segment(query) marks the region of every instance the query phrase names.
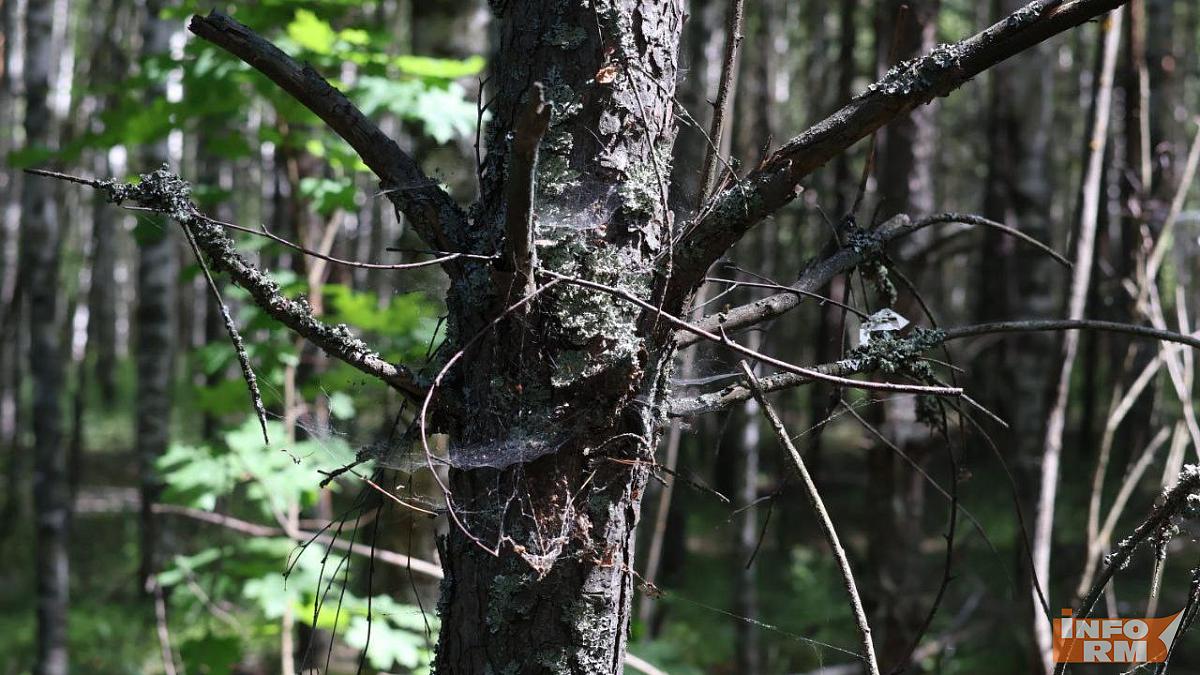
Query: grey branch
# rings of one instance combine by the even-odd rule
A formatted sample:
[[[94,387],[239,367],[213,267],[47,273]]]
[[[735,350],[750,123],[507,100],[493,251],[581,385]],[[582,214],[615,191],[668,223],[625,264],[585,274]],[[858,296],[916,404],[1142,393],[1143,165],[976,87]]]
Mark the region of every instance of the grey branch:
[[[270,444],[267,428],[267,417],[260,390],[257,383],[257,378],[250,364],[243,340],[221,295],[218,287],[191,230],[186,224],[182,226],[191,249],[202,271],[211,294],[220,311],[227,334],[233,347],[258,419],[265,443]]]
[[[782,446],[786,450],[800,477],[808,500],[816,515],[818,523],[823,535],[830,547],[842,577],[843,585],[848,597],[859,634],[866,671],[871,675],[876,675],[880,673],[873,646],[870,628],[845,551],[841,544],[829,514],[802,457],[792,442],[789,434],[759,384],[758,380],[746,362],[742,361],[740,365],[745,375],[747,384]]]
[[[669,401],[668,415],[672,417],[690,417],[722,410],[751,398],[752,392],[748,386],[739,382],[715,391],[688,398],[677,398]],[[816,380],[808,376],[787,372],[782,372],[762,378],[759,382],[760,388],[767,393],[807,385]],[[843,377],[863,372],[861,361],[854,359],[845,359],[837,362],[810,366],[810,370]]]
[[[313,542],[332,547],[345,552],[361,555],[370,555],[380,562],[412,571],[430,578],[439,580],[443,578],[443,572],[438,564],[399,553],[363,545],[355,546],[352,542],[325,534],[313,533],[297,529],[290,531],[262,525],[220,513],[182,506],[166,504],[153,504],[154,512],[181,516],[229,529],[235,532],[254,537],[286,537],[298,542]]]
[[[436,182],[425,175],[415,161],[341,93],[308,64],[302,65],[247,27],[226,15],[213,11],[207,17],[193,16],[188,28],[197,36],[227,51],[263,74],[320,118],[353,148],[366,165],[379,177],[383,189],[395,206],[410,219],[416,231],[431,245],[440,250],[455,250],[446,244],[443,232],[452,230],[460,231],[467,219],[459,206]]]
[[[385,360],[354,335],[345,324],[331,326],[317,319],[304,299],[294,300],[287,298],[274,280],[248,262],[237,250],[234,240],[227,235],[224,228],[197,210],[190,198],[190,185],[164,168],[149,174],[143,174],[137,184],[126,184],[111,180],[100,181],[47,171],[29,169],[28,173],[66,180],[104,191],[111,202],[118,204],[131,202],[139,207],[166,215],[189,230],[200,250],[208,257],[213,269],[227,274],[238,285],[248,291],[255,303],[269,315],[332,356],[414,398],[423,398],[424,389],[408,369]]]
[[[1085,319],[1081,320],[1035,320],[996,322],[942,329],[936,334],[927,333],[922,337],[928,341],[928,348],[949,341],[971,337],[1004,333],[1076,330],[1093,330],[1121,333],[1185,345],[1200,350],[1200,339],[1194,336],[1132,324]],[[746,385],[740,383],[727,386],[719,390],[691,397],[671,399],[668,405],[668,414],[673,417],[688,417],[720,411],[751,398],[752,393]],[[811,366],[807,370],[830,376],[842,377],[869,372],[872,368],[872,362],[866,359],[848,358],[835,362]],[[798,372],[784,372],[765,377],[759,382],[764,391],[772,392],[811,384],[817,378]],[[901,337],[899,341],[910,340]]]
[[[557,280],[603,292],[636,305],[679,329],[695,333],[702,337],[755,360],[808,379],[819,380],[854,389],[947,396],[957,397],[962,395],[962,389],[957,387],[912,385],[902,383],[863,381],[846,378],[795,365],[766,355],[731,340],[723,333],[719,335],[705,331],[693,324],[668,313],[648,302],[621,289],[584,279],[564,275],[548,270],[542,270],[541,273]]]
[[[1126,0],[1041,0],[1032,2],[979,33],[958,43],[937,46],[929,55],[901,63],[847,105],[781,147],[745,177],[713,197],[693,223],[675,256],[675,273],[669,299],[681,306],[683,299],[699,283],[708,267],[757,223],[790,202],[797,194],[800,181],[850,146],[893,119],[939,96],[944,96],[992,66],[1051,37],[1121,6]]]
[[[1031,332],[1081,330],[1095,330],[1107,332],[1116,332],[1182,344],[1200,350],[1200,339],[1188,335],[1136,325],[1105,321],[1083,319],[1075,320],[1053,320],[1007,321],[944,329],[945,341],[981,335],[1010,332]]]

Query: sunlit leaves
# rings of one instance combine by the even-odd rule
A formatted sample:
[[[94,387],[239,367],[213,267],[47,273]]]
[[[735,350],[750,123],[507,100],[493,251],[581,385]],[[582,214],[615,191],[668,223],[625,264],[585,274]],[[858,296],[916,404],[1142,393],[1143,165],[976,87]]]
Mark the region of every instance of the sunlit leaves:
[[[218,498],[238,489],[244,502],[254,506],[260,515],[267,516],[286,511],[290,504],[311,505],[318,494],[322,470],[329,471],[352,461],[355,455],[343,439],[335,436],[288,442],[281,422],[268,422],[268,431],[273,443],[266,444],[256,421],[248,415],[242,425],[226,433],[221,446],[202,446],[172,445],[158,463],[167,487],[165,498],[170,502],[208,510],[214,509]]]
[[[287,35],[299,45],[304,48],[319,54],[326,55],[332,53],[333,47],[338,38],[337,34],[328,23],[320,19],[312,12],[306,9],[297,9],[295,18],[286,28]]]

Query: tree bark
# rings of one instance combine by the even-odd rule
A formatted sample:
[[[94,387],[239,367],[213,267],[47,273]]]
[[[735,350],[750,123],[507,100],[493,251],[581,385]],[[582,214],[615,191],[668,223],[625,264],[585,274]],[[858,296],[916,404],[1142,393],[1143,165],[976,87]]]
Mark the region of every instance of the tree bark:
[[[633,588],[633,531],[659,426],[651,405],[663,397],[672,349],[665,323],[639,318],[640,311],[604,293],[561,283],[535,300],[528,314],[512,313],[470,349],[435,394],[445,412],[439,426],[450,434],[452,464],[448,485],[453,516],[449,534],[440,544],[446,573],[441,604],[442,624],[436,666],[439,672],[614,673],[622,670]],[[457,245],[474,252],[499,251],[510,185],[518,122],[539,82],[552,113],[534,172],[532,235],[542,268],[611,284],[650,301],[657,300],[656,266],[667,249],[671,218],[665,204],[675,126],[672,111],[683,8],[677,0],[575,4],[549,0],[510,0],[495,4],[498,46],[492,62],[493,118],[487,133],[489,153],[483,168],[483,196],[474,214],[475,230]],[[472,263],[467,278],[450,287],[449,354],[464,348],[498,313],[503,290],[487,283],[487,270]],[[547,455],[524,464],[505,466],[505,457]]]

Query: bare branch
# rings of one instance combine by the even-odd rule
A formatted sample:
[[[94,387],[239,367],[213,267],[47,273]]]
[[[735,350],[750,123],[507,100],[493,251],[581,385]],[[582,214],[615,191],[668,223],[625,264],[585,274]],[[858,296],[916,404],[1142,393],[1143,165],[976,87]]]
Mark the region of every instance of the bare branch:
[[[265,444],[270,444],[267,428],[266,412],[258,385],[256,376],[250,364],[243,340],[233,320],[194,236],[189,227],[184,224],[183,228],[190,247],[202,271],[211,294],[220,311],[227,334],[232,344],[259,422]]]
[[[989,323],[941,329],[939,333],[927,333],[922,337],[929,341],[928,347],[953,340],[998,333],[1079,330],[1093,330],[1122,333],[1185,345],[1200,350],[1200,337],[1131,324],[1093,320],[1027,320]],[[719,411],[749,399],[751,395],[750,389],[742,384],[733,384],[719,390],[687,398],[677,398],[669,402],[668,414],[673,417],[688,417]],[[865,359],[847,358],[839,361],[807,367],[807,370],[827,376],[843,377],[868,372],[873,365]],[[807,385],[820,378],[802,373],[785,372],[762,378],[760,385],[764,391],[771,392]],[[704,323],[692,325],[695,330],[703,330]]]
[[[780,443],[787,452],[799,475],[809,502],[815,512],[820,529],[830,547],[842,577],[843,585],[848,597],[859,634],[866,670],[871,675],[879,675],[879,668],[875,655],[870,628],[845,551],[841,544],[831,519],[814,482],[800,454],[793,443],[782,422],[762,390],[756,377],[746,362],[740,363],[748,385]]]
[[[130,201],[142,208],[166,215],[190,231],[198,247],[209,259],[214,269],[227,273],[234,282],[249,292],[255,303],[269,315],[330,355],[414,398],[423,397],[424,389],[407,368],[388,362],[359,339],[344,325],[331,326],[317,319],[306,301],[286,298],[276,281],[244,259],[224,229],[199,211],[190,199],[190,185],[164,168],[149,174],[143,174],[137,184],[125,184],[110,180],[101,181],[40,170],[25,170],[29,173],[66,180],[102,190],[113,203],[120,204]]]
[[[732,0],[728,6],[726,20],[725,49],[717,97],[707,138],[712,139],[703,161],[699,194],[701,202],[710,196],[710,190],[716,189],[715,160],[720,154],[720,147],[724,132],[724,125],[729,109],[731,95],[735,87],[738,64],[738,53],[743,37],[741,30],[744,13],[744,0]]]
[[[624,290],[603,284],[542,269],[541,273],[557,280],[607,293],[636,305],[646,311],[651,312],[677,328],[691,332],[746,356],[788,372],[813,379],[833,383],[845,387],[864,390],[954,396],[962,396],[962,389],[955,387],[912,385],[899,383],[863,381],[846,378],[795,365],[766,355],[731,340],[723,334],[719,335],[704,330],[693,324],[668,313]]]
[[[708,267],[754,225],[795,198],[801,180],[849,147],[898,116],[939,96],[943,97],[988,68],[1043,41],[1124,4],[1125,0],[1040,0],[1031,3],[974,36],[957,43],[939,46],[926,56],[896,65],[879,81],[840,110],[784,145],[742,180],[716,195],[694,222],[676,254],[676,268],[669,300],[679,305],[703,277]]]
[[[735,404],[748,400],[753,396],[750,388],[742,383],[735,383],[716,391],[688,398],[677,398],[669,401],[668,415],[672,417],[690,417],[723,410]],[[760,388],[767,393],[806,385],[815,382],[815,378],[788,372],[763,377],[759,382]],[[863,372],[860,362],[855,359],[844,359],[836,362],[811,366],[810,370],[843,377]]]
[[[330,544],[337,549],[362,555],[373,555],[379,562],[408,569],[434,579],[440,579],[444,576],[441,567],[435,563],[415,558],[396,552],[362,546],[354,547],[351,542],[321,534],[316,534],[300,530],[288,532],[282,529],[262,525],[223,514],[189,507],[166,504],[153,504],[153,510],[157,513],[172,514],[218,526],[253,537],[286,537],[299,542],[315,541],[324,544]]]
[[[1123,333],[1187,345],[1195,349],[1200,349],[1200,339],[1189,335],[1137,325],[1087,319],[1065,320],[1039,320],[998,322],[944,329],[946,341],[979,335],[1009,332],[1037,332],[1048,331],[1093,330]]]
[[[312,67],[300,64],[249,28],[226,15],[213,11],[207,17],[193,16],[188,28],[191,32],[237,57],[263,74],[320,118],[355,150],[363,161],[380,179],[383,189],[395,206],[410,219],[416,231],[429,243],[443,250],[449,249],[444,240],[443,230],[459,229],[466,223],[465,215],[459,206],[436,182],[425,175],[415,161]]]

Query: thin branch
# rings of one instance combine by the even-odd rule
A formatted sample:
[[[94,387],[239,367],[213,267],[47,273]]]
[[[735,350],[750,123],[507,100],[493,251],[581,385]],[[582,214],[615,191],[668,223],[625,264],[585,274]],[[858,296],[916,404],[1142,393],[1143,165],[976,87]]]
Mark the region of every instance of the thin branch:
[[[818,305],[832,304],[854,314],[859,317],[864,319],[869,317],[868,313],[836,300],[820,294],[775,283],[754,282],[708,276],[704,278],[706,282],[720,283],[730,285],[734,289],[740,287],[769,289],[804,296],[818,301]]]
[[[254,267],[237,251],[235,243],[220,225],[213,224],[191,201],[189,184],[164,168],[142,176],[137,184],[125,184],[110,180],[101,181],[47,171],[26,169],[28,173],[66,180],[102,190],[111,202],[121,204],[127,201],[169,217],[190,230],[200,250],[207,255],[213,268],[229,275],[232,280],[248,292],[256,304],[269,315],[332,356],[386,383],[411,398],[421,397],[424,392],[415,375],[405,367],[388,362],[351,333],[345,325],[331,326],[317,319],[306,301],[290,299],[284,296],[278,284],[267,274]]]
[[[746,381],[783,448],[787,451],[801,479],[807,498],[817,517],[818,524],[832,552],[842,577],[843,585],[848,597],[859,634],[866,670],[871,675],[880,675],[872,641],[870,628],[845,551],[841,544],[831,519],[814,482],[800,454],[793,443],[785,427],[759,385],[757,379],[746,362],[742,361],[740,365],[746,377]]]
[[[407,270],[442,264],[461,258],[493,260],[494,257],[460,253],[448,253],[429,260],[411,263],[391,264],[363,262],[343,259],[310,249],[270,232],[265,226],[255,229],[216,219],[200,214],[206,222],[237,231],[269,239],[308,256],[336,264],[363,269],[384,270]],[[145,210],[140,207],[127,207],[133,210]]]
[[[744,355],[794,374],[828,382],[851,388],[867,390],[953,396],[961,396],[962,388],[950,387],[913,385],[897,383],[853,380],[802,367],[773,358],[732,341],[724,334],[718,335],[704,330],[693,324],[668,313],[641,299],[621,289],[592,281],[560,274],[549,270],[541,270],[541,273],[561,281],[607,293],[636,305],[647,311],[652,312],[677,328],[692,332]]]
[[[1091,330],[1122,333],[1186,345],[1200,350],[1200,338],[1175,332],[1136,325],[1116,322],[1082,319],[1062,319],[1060,320],[1033,320],[996,322],[944,329],[944,341],[949,341],[979,335],[1010,332],[1027,332]]]
[[[712,190],[716,189],[715,160],[720,153],[720,146],[724,133],[725,121],[729,111],[731,95],[735,87],[738,64],[738,54],[743,38],[741,31],[744,14],[744,0],[731,0],[727,10],[725,33],[725,48],[717,95],[708,136],[712,140],[703,160],[699,193],[701,201],[708,199]]]
[[[1071,269],[1073,265],[1069,260],[1046,244],[1013,227],[979,216],[971,214],[949,213],[943,213],[924,218],[914,223],[914,228],[919,229],[931,225],[945,223],[956,223],[968,225],[975,225],[994,229],[1020,240],[1038,249],[1067,269]]]
[[[184,224],[183,229],[190,247],[201,269],[213,298],[220,310],[225,328],[232,344],[257,417],[259,421],[265,444],[269,444],[266,413],[256,376],[249,362],[249,358],[240,334],[232,319],[228,307],[223,300],[218,287],[190,228]]]
[[[743,180],[714,196],[692,227],[677,253],[677,269],[670,299],[679,305],[699,282],[708,267],[745,234],[748,229],[795,198],[800,181],[853,144],[900,115],[939,96],[945,96],[986,69],[1053,36],[1099,16],[1123,4],[1127,0],[1039,0],[1026,5],[985,30],[958,43],[938,46],[928,55],[899,64],[849,104],[781,147]]]
[[[393,204],[411,220],[416,231],[431,245],[445,249],[443,229],[461,229],[466,221],[465,214],[453,199],[433,180],[424,174],[417,163],[311,66],[300,64],[249,28],[221,13],[213,11],[207,17],[193,16],[188,28],[191,32],[237,57],[263,74],[320,118],[353,148],[366,165],[380,178],[381,184]]]
[[[1001,333],[1076,330],[1093,330],[1123,333],[1186,345],[1200,350],[1200,337],[1131,324],[1093,320],[1026,320],[988,323],[942,329],[941,343],[975,336]],[[673,417],[688,417],[719,411],[752,398],[749,388],[741,384],[732,384],[719,390],[687,398],[677,398],[669,401],[668,414]],[[785,372],[762,378],[761,385],[765,391],[772,392],[807,385],[820,378],[803,373]],[[868,372],[863,359],[846,358],[835,362],[811,366],[806,369],[827,376],[841,377]],[[702,331],[704,326],[702,321],[684,330]],[[699,334],[714,340],[726,345],[727,337],[708,336]],[[967,401],[999,421],[1003,422],[974,402]]]
[[[315,541],[332,546],[340,550],[367,556],[367,551],[360,547],[356,549],[350,542],[321,534],[316,534],[300,530],[287,532],[282,529],[262,525],[223,514],[189,507],[166,504],[154,504],[153,508],[156,513],[177,515],[218,526],[253,537],[286,537],[298,542]],[[376,549],[373,553],[380,562],[398,567],[409,568],[414,572],[439,580],[443,578],[443,572],[440,566],[435,563],[415,558],[396,552]]]
[[[1200,119],[1197,119],[1198,128],[1187,157],[1178,188],[1172,200],[1167,216],[1153,250],[1146,264],[1145,276],[1147,283],[1154,283],[1168,248],[1172,240],[1172,232],[1184,205],[1188,192],[1194,185],[1194,180],[1200,160]]]
[[[690,417],[723,410],[733,405],[749,400],[752,396],[751,388],[740,382],[715,391],[693,397],[671,399],[668,404],[668,415],[672,417]],[[805,375],[787,372],[771,375],[763,378],[758,382],[763,391],[772,392],[812,384],[816,379]],[[821,372],[828,375],[846,376],[865,372],[858,359],[844,359],[836,362],[810,366],[809,370]]]

